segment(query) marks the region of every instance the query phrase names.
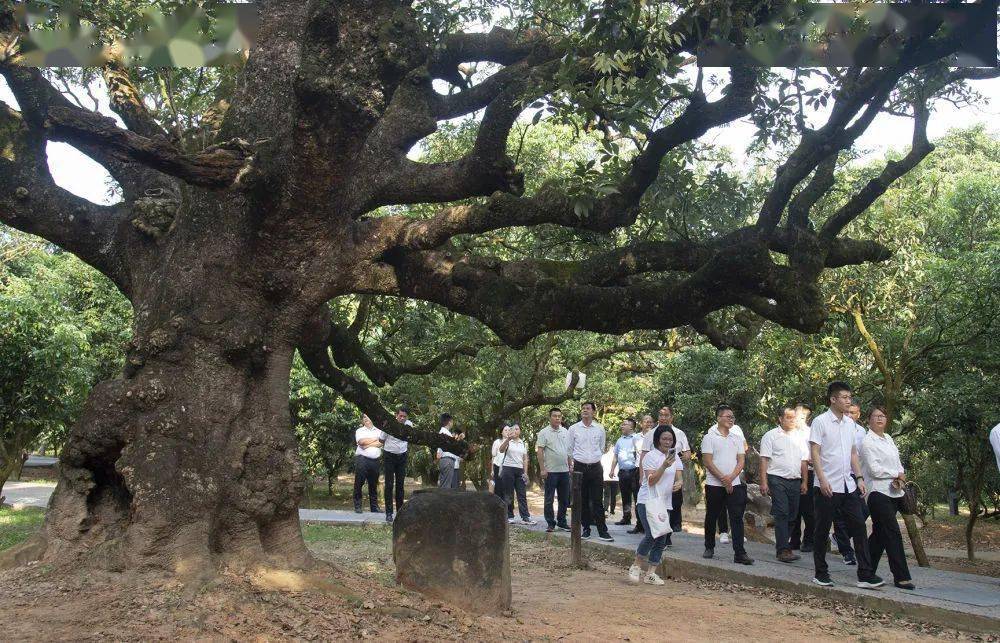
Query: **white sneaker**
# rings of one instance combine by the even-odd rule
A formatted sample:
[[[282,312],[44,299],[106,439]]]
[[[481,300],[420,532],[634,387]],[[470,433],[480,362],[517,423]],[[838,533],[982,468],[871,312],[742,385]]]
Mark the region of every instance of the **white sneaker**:
[[[528,526],[532,526],[537,524],[537,521],[532,520],[528,519],[529,520],[523,520],[522,519],[521,524]]]
[[[511,524],[515,524],[516,520],[515,518],[508,518],[508,523]]]
[[[634,564],[629,568],[628,574],[630,582],[634,584],[639,584],[641,577],[641,568]]]
[[[665,583],[654,571],[648,571],[644,579],[645,584],[656,585],[664,585]]]
[[[720,543],[725,544],[731,543],[730,542],[730,538],[728,533],[724,532],[720,535],[719,539]]]

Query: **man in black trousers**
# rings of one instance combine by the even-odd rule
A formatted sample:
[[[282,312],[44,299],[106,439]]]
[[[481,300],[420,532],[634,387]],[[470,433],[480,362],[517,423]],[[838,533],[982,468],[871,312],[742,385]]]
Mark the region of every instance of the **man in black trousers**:
[[[603,469],[601,463],[601,458],[606,448],[606,432],[603,426],[594,420],[596,406],[591,402],[584,402],[581,406],[581,421],[569,428],[568,458],[571,471],[579,471],[583,473],[582,488],[582,512],[583,538],[591,538],[591,526],[596,524],[600,540],[613,542],[605,521],[603,498]]]

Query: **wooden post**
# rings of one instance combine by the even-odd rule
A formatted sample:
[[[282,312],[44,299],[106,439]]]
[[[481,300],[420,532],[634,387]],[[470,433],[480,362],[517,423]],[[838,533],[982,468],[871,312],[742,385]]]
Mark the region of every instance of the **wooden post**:
[[[584,568],[586,564],[583,557],[582,546],[582,527],[581,522],[582,500],[582,472],[574,471],[571,475],[571,509],[572,513],[571,518],[571,564],[579,568]]]
[[[922,567],[931,567],[923,544],[919,527],[916,520],[916,516],[907,514],[902,514],[903,518],[911,544],[919,566]]]

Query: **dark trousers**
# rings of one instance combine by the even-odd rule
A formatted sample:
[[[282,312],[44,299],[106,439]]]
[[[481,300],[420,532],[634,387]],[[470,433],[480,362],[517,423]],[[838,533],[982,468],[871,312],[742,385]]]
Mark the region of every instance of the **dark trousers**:
[[[404,501],[404,482],[407,470],[407,453],[397,454],[384,451],[383,456],[384,480],[384,497],[385,511],[392,514],[394,510],[394,499],[396,510],[400,509]]]
[[[814,488],[813,483],[814,473],[809,470],[807,482],[807,494],[800,496],[797,515],[792,519],[790,534],[790,547],[797,550],[804,546],[812,547],[813,537],[815,529],[814,518],[814,503],[813,496]]]
[[[683,503],[683,489],[680,489],[672,493],[672,508],[670,512],[670,524],[672,531],[677,532],[682,531],[682,512],[681,508]]]
[[[355,455],[355,477],[353,493],[353,497],[355,509],[361,509],[362,505],[362,488],[367,481],[368,486],[368,492],[371,512],[375,512],[379,511],[377,501],[377,488],[379,473],[379,460],[359,455]]]
[[[639,479],[639,472],[638,468],[619,470],[619,487],[621,495],[623,518],[626,522],[631,522],[632,507],[637,495],[640,486]]]
[[[614,513],[615,511],[619,485],[618,481],[604,481],[603,485],[604,499],[604,509],[610,513]]]
[[[504,498],[509,507],[512,507],[514,495],[516,494],[520,516],[525,521],[530,520],[530,515],[527,504],[526,491],[526,486],[523,477],[523,468],[517,467],[504,466],[501,471],[501,481],[504,491]],[[511,511],[509,518],[514,516]]]
[[[492,467],[493,471],[494,491],[495,495],[496,495],[507,502],[507,498],[504,492],[503,484],[501,478],[501,468],[497,465],[493,464]],[[513,497],[511,497],[507,505],[508,518],[514,518],[513,503]]]
[[[570,495],[570,472],[549,472],[546,476],[544,486],[544,514],[547,524],[551,527],[558,525],[567,526],[566,518]],[[556,495],[558,495],[558,515],[554,510],[553,504]]]
[[[855,554],[847,528],[846,522],[840,514],[835,514],[833,531],[834,533],[834,539],[837,544],[838,550],[841,555],[850,558],[854,558]],[[868,507],[863,500],[861,504],[863,518],[867,520],[868,514]]]
[[[705,549],[714,549],[717,523],[721,515],[728,514],[730,533],[735,556],[745,554],[743,517],[745,510],[747,498],[745,485],[734,485],[732,493],[727,493],[725,487],[709,485],[705,487],[706,504],[705,527]]]
[[[834,515],[839,511],[845,521],[849,535],[853,541],[857,563],[857,575],[860,581],[868,579],[873,573],[867,542],[865,524],[861,507],[862,502],[858,492],[848,493],[845,488],[843,492],[835,493],[829,499],[818,488],[814,492],[815,516],[814,547],[813,556],[816,575],[828,575],[828,566],[826,562],[826,554],[829,542],[829,535]]]
[[[596,525],[599,533],[603,534],[607,533],[604,510],[602,499],[603,491],[603,469],[600,462],[588,464],[574,461],[574,471],[582,472],[582,490],[581,497],[582,503],[581,520],[583,528],[589,530],[592,525]]]
[[[890,569],[895,582],[899,582],[911,580],[911,576],[908,568],[901,534],[896,517],[897,511],[901,511],[901,500],[878,492],[871,492],[868,497],[867,504],[873,523],[873,528],[868,540],[873,573],[877,570],[883,550],[888,557]]]
[[[771,514],[774,518],[776,551],[780,554],[784,550],[789,549],[789,532],[792,518],[797,515],[801,492],[801,478],[789,479],[772,475],[767,475],[768,483],[772,500]]]

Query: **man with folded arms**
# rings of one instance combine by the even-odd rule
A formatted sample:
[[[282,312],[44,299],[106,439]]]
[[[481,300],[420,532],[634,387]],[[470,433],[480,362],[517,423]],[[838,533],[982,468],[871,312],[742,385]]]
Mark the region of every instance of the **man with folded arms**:
[[[833,517],[838,512],[845,520],[848,532],[853,541],[857,565],[858,588],[870,589],[881,587],[885,583],[873,572],[866,535],[865,523],[861,507],[861,497],[866,491],[855,440],[857,425],[847,413],[852,400],[850,385],[836,380],[827,387],[829,410],[814,419],[810,435],[812,462],[815,474],[815,531],[813,552],[815,571],[814,583],[827,587],[833,585],[826,561],[826,554]]]
[[[775,525],[776,556],[779,561],[789,563],[802,558],[791,550],[789,543],[790,521],[797,515],[800,496],[804,493],[808,470],[809,453],[795,435],[797,413],[793,406],[785,405],[779,415],[779,426],[766,433],[762,438],[760,450],[760,490],[763,495],[770,495],[772,499],[771,510]]]

